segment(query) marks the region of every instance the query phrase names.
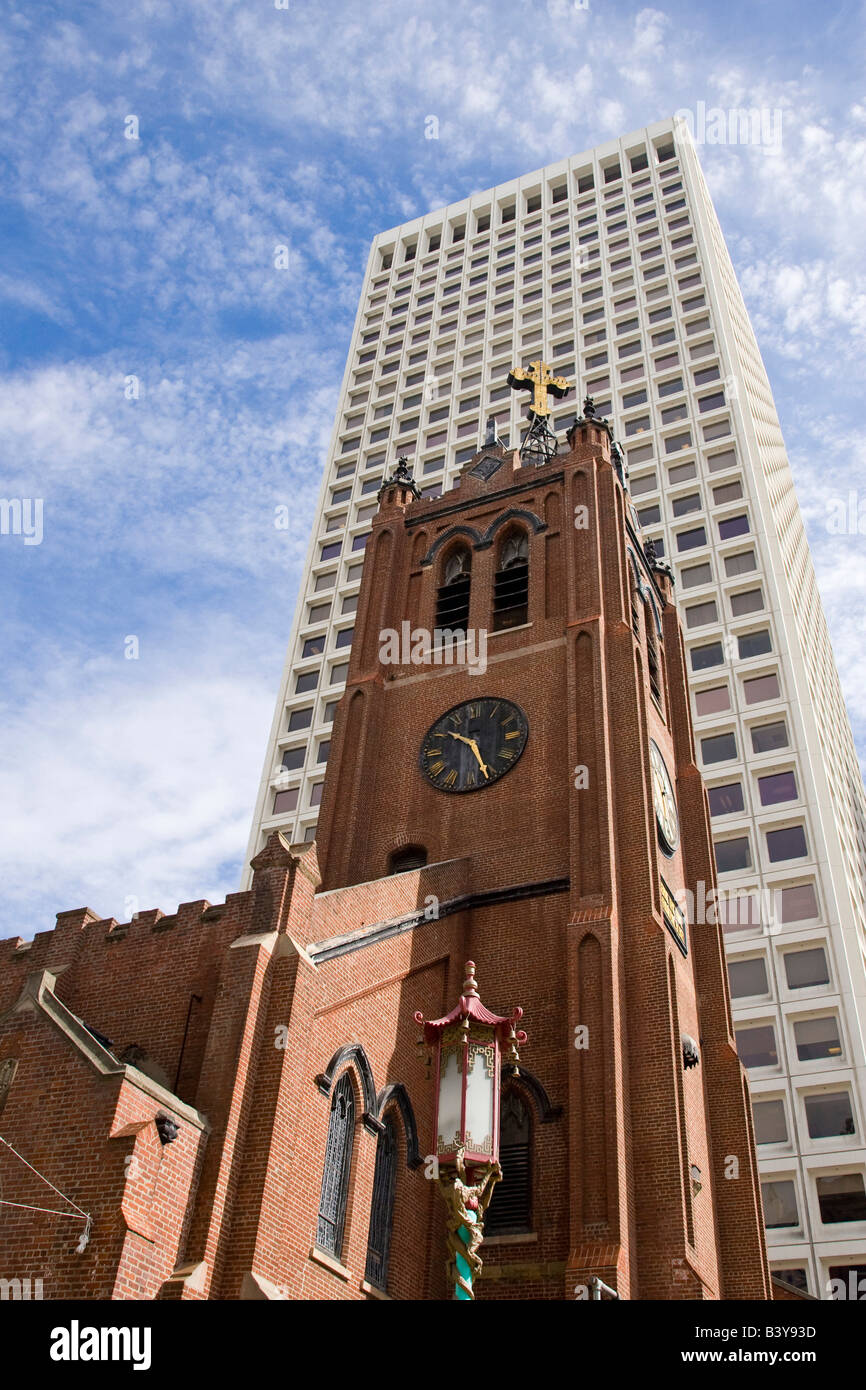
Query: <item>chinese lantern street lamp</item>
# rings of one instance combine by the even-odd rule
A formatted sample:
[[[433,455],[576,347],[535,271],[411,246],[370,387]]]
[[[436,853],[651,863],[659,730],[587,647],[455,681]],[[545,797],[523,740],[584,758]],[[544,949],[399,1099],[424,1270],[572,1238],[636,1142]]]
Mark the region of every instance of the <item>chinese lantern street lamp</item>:
[[[483,1239],[483,1217],[502,1172],[498,1161],[500,1080],[503,1051],[507,1062],[515,1064],[519,1061],[517,1047],[526,1042],[526,1033],[515,1029],[524,1012],[516,1006],[509,1017],[493,1014],[481,1003],[474,974],[474,962],[468,961],[459,1004],[443,1018],[425,1021],[420,1011],[414,1017],[424,1033],[419,1042],[430,1049],[429,1063],[435,1067],[433,1151],[438,1163],[438,1185],[447,1207],[449,1260],[448,1269],[456,1300],[474,1300],[473,1286],[482,1264],[478,1251]]]

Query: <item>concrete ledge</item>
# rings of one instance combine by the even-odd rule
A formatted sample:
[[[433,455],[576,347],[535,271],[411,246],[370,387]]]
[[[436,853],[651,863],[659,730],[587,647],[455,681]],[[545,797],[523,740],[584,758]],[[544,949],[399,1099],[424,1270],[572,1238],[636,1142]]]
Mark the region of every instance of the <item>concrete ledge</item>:
[[[309,1252],[309,1259],[325,1268],[348,1283],[352,1278],[352,1272],[332,1256],[314,1245]]]
[[[359,1287],[361,1291],[371,1298],[382,1301],[393,1301],[390,1295],[365,1280],[360,1280]]]

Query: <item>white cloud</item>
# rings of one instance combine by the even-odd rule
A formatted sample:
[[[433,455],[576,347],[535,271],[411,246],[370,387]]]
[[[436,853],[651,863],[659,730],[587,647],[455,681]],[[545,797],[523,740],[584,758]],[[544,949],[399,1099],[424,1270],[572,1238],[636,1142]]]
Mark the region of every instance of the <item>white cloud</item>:
[[[296,577],[321,480],[321,467],[331,427],[340,369],[334,359],[311,356],[301,341],[281,338],[210,351],[187,362],[113,361],[41,368],[0,380],[0,434],[7,447],[6,487],[11,494],[45,499],[45,537],[38,559],[55,564],[74,536],[83,558],[116,554],[149,562],[158,553],[162,575],[218,564],[225,584],[231,575],[271,575],[291,562]],[[274,503],[291,499],[295,524],[290,533],[274,529]],[[131,368],[139,378],[140,399],[126,399],[125,386]]]
[[[639,10],[616,4],[441,2],[434,10],[393,0],[364,9],[340,3],[294,0],[288,12],[242,0],[138,0],[138,4],[44,24],[37,8],[19,7],[0,37],[0,151],[9,166],[5,189],[25,228],[0,279],[0,295],[70,333],[42,365],[12,373],[0,387],[0,423],[10,491],[46,497],[45,543],[29,549],[21,573],[40,593],[54,646],[32,643],[18,676],[5,672],[10,697],[0,792],[15,811],[4,886],[20,922],[43,929],[53,911],[82,902],[122,916],[127,893],[170,911],[178,900],[233,889],[243,846],[368,239],[384,227],[697,103],[783,111],[783,150],[704,146],[700,152],[780,404],[846,691],[859,729],[866,731],[861,538],[829,539],[824,522],[827,488],[844,493],[862,477],[863,325],[866,321],[866,110],[834,65],[809,68],[813,46],[788,61],[756,30],[732,31],[725,9]],[[130,613],[147,632],[141,663],[105,656]],[[272,507],[287,499],[296,507],[293,532],[275,532]],[[291,243],[292,272],[274,271],[274,243]],[[141,378],[141,400],[124,400],[126,374]],[[124,139],[124,117],[139,115],[140,140]],[[440,140],[424,140],[426,115],[440,117]],[[182,633],[172,605],[189,616]],[[53,598],[70,585],[69,607]]]
[[[0,935],[27,935],[52,927],[54,912],[88,904],[102,915],[128,920],[131,911],[156,907],[171,912],[180,900],[205,896],[216,902],[237,887],[238,862],[246,839],[272,706],[272,672],[234,622],[213,619],[207,635],[182,627],[142,642],[140,660],[125,660],[120,639],[112,655],[95,655],[80,645],[41,650],[41,671],[20,699],[3,710],[4,739],[0,745],[0,798],[6,811],[0,863],[4,887]]]
[[[18,279],[8,274],[0,272],[0,299],[36,312],[59,323],[68,323],[70,314],[60,306],[46,293],[33,283]]]
[[[651,56],[658,59],[664,56],[664,38],[671,25],[670,17],[662,11],[650,8],[644,8],[636,15],[634,23],[634,49],[636,56]]]

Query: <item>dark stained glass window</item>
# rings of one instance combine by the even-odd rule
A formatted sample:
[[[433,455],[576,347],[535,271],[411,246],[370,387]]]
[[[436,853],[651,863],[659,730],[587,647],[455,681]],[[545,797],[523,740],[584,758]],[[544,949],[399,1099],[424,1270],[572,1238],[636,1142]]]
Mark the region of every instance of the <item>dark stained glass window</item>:
[[[349,1073],[344,1073],[333,1090],[317,1232],[317,1244],[324,1251],[338,1259],[341,1257],[354,1133],[355,1105],[354,1091]]]
[[[396,1131],[393,1116],[387,1115],[384,1120],[384,1129],[379,1136],[377,1145],[365,1276],[368,1282],[383,1290],[387,1290],[387,1276],[392,1226],[398,1148]]]

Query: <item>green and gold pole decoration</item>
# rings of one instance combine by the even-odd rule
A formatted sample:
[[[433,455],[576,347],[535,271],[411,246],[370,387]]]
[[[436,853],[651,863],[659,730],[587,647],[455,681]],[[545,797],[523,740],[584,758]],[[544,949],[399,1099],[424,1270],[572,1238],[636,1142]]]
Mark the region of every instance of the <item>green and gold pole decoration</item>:
[[[483,1264],[478,1252],[483,1240],[484,1215],[502,1174],[498,1159],[500,1086],[502,1058],[516,1066],[519,1046],[526,1042],[526,1033],[515,1028],[524,1013],[518,1006],[507,1016],[494,1014],[481,1003],[474,974],[474,962],[468,961],[459,1004],[441,1019],[425,1020],[420,1010],[414,1017],[422,1030],[421,1045],[429,1050],[428,1065],[435,1070],[433,1151],[438,1169],[437,1183],[447,1211],[448,1275],[456,1300],[469,1301],[475,1299],[475,1285]]]
[[[483,1239],[483,1218],[492,1196],[496,1182],[503,1176],[499,1161],[476,1168],[473,1175],[478,1181],[468,1184],[463,1150],[457,1150],[454,1170],[443,1171],[440,1166],[439,1188],[446,1205],[449,1282],[454,1286],[454,1298],[458,1300],[475,1300],[474,1282],[483,1265],[478,1251]]]

